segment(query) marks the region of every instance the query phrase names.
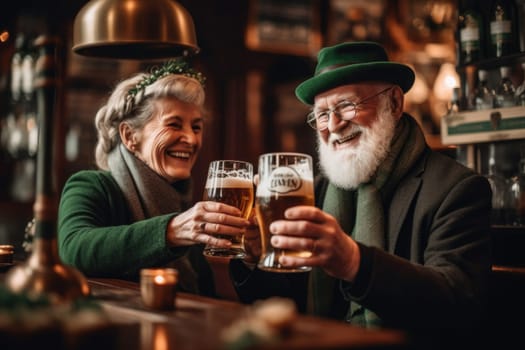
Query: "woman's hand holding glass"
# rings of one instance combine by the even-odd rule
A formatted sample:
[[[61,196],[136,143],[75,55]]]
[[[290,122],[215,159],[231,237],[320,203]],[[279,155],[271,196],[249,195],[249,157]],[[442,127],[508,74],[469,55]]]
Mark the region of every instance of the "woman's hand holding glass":
[[[197,203],[190,209],[172,218],[168,226],[167,233],[167,240],[169,245],[174,246],[184,246],[201,243],[227,249],[232,246],[231,240],[220,238],[216,235],[235,236],[241,235],[247,227],[251,224],[249,220],[241,216],[241,211],[237,208],[233,206],[218,202],[208,201],[202,201]]]
[[[207,179],[204,191],[204,200],[208,200],[230,205],[239,209],[241,217],[246,219],[250,218],[252,212],[254,201],[253,170],[253,166],[251,163],[237,160],[217,160],[211,162],[209,166]],[[231,246],[227,247],[222,247],[211,244],[206,245],[203,253],[207,256],[232,258],[236,258],[240,259],[245,257],[245,253],[243,244],[245,227],[242,227],[241,233],[226,235],[219,231],[211,232],[218,238],[226,239],[231,241]],[[205,228],[208,224],[203,225]]]

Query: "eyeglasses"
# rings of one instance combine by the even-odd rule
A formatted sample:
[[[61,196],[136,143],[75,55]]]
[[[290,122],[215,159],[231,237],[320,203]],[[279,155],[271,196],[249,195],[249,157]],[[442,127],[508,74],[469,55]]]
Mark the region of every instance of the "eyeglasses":
[[[346,99],[339,102],[332,108],[326,110],[318,111],[314,111],[310,112],[307,116],[307,122],[313,129],[321,131],[327,129],[330,118],[330,115],[333,113],[339,118],[343,120],[349,121],[357,116],[358,106],[362,105],[367,101],[372,99],[390,90],[393,86],[387,88],[382,90],[375,94],[360,100],[359,102],[355,102],[347,100]]]

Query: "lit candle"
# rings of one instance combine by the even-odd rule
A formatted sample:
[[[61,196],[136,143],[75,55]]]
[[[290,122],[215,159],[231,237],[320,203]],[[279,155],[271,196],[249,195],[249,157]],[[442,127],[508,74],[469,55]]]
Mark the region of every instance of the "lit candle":
[[[14,245],[0,245],[0,263],[5,264],[12,264],[13,262]]]
[[[149,308],[160,310],[167,310],[174,309],[175,303],[177,280],[178,282],[178,272],[176,269],[168,268],[154,268],[150,269],[142,269],[140,282],[141,288],[141,294],[143,302]]]

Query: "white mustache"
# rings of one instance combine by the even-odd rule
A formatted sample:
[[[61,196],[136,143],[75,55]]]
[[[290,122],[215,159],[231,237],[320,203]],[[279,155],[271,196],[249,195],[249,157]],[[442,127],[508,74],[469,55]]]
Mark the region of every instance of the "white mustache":
[[[340,142],[344,141],[353,137],[360,132],[364,132],[366,128],[359,126],[354,126],[343,134],[330,134],[328,141],[329,144],[332,144],[336,142]]]

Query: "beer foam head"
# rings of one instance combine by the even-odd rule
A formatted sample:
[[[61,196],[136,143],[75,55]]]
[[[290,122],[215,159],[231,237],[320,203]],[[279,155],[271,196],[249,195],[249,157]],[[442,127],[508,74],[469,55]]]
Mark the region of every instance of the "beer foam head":
[[[219,188],[251,188],[253,185],[252,180],[243,178],[225,177],[209,177],[206,182],[206,188],[216,187]]]

